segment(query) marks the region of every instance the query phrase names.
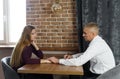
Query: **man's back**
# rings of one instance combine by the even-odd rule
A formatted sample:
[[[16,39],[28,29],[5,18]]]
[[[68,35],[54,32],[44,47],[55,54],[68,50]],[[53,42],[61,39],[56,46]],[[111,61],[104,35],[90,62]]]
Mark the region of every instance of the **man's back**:
[[[94,49],[94,51],[97,51],[94,53],[98,53],[90,60],[91,66],[90,68],[91,72],[99,74],[101,74],[114,67],[115,67],[115,62],[113,54],[110,48],[107,44],[100,36],[96,36],[91,42],[89,46],[89,47],[93,47],[93,46],[97,48],[98,49]]]

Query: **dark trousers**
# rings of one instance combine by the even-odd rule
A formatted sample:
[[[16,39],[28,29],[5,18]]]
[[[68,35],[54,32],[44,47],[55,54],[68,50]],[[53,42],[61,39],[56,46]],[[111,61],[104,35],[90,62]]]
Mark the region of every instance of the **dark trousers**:
[[[82,79],[97,79],[97,77],[101,74],[97,74],[91,73],[91,75],[90,76],[86,76],[84,75]]]
[[[83,75],[85,76],[72,75],[69,76],[69,79],[96,79],[99,75],[98,74],[94,74],[94,76],[87,76]]]
[[[90,61],[87,62],[87,63],[83,65],[84,73],[83,79],[95,79],[101,74],[96,74],[92,73],[89,69],[90,69]]]
[[[73,75],[72,77],[70,74],[70,79],[95,79],[101,74],[96,74],[92,73],[89,69],[90,69],[90,62],[87,62],[87,63],[83,65],[84,75],[82,76]]]

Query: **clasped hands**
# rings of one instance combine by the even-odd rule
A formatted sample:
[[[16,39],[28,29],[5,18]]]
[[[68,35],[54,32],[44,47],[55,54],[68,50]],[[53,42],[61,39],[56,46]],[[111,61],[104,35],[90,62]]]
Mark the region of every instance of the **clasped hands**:
[[[59,63],[59,59],[56,57],[50,57],[46,59],[44,60],[45,59],[41,59],[45,61],[44,62],[48,63],[52,63],[57,64]],[[72,55],[66,54],[65,56],[64,54],[64,59],[68,59],[72,58]],[[41,61],[41,63],[42,63],[42,62]]]

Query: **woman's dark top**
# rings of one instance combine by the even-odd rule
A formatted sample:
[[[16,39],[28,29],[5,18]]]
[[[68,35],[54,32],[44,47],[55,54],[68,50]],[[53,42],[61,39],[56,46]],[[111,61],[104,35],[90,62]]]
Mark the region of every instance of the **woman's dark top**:
[[[32,44],[29,46],[24,47],[24,48],[22,52],[22,64],[39,64],[40,63],[40,59],[44,58],[43,57],[43,55],[42,51],[38,50],[36,50]],[[39,59],[35,59],[31,58],[32,54],[33,52],[38,58]]]
[[[43,57],[43,54],[41,50],[36,50],[34,46],[31,44],[29,46],[25,46],[23,49],[21,57],[22,58],[22,62],[20,66],[18,67],[13,67],[13,68],[16,72],[18,68],[26,64],[39,64],[40,63],[40,59],[44,58]],[[30,58],[32,57],[32,53],[33,53],[39,58]]]

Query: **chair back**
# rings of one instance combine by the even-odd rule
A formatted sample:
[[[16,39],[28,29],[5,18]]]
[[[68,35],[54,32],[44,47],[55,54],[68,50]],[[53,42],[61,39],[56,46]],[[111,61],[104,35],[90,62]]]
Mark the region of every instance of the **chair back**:
[[[106,72],[98,77],[97,79],[120,79],[120,65],[117,65],[117,66]]]
[[[9,57],[5,57],[1,59],[2,67],[4,73],[5,79],[20,79],[19,75],[17,73],[14,69],[13,70],[9,64],[10,62],[10,55]]]

